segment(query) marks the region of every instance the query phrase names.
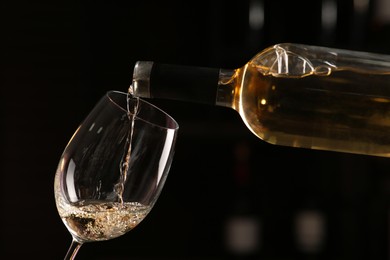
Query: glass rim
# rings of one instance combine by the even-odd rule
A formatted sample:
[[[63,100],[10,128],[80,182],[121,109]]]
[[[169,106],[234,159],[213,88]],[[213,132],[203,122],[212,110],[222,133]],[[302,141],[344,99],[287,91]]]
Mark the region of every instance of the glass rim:
[[[171,122],[171,124],[168,124],[164,126],[163,125],[154,123],[141,117],[136,116],[135,118],[153,125],[157,126],[161,128],[170,129],[176,130],[179,129],[179,125],[175,119],[165,111],[149,102],[141,98],[138,98],[141,102],[146,104],[149,106],[165,115]],[[119,104],[109,95],[113,93],[118,94],[125,96],[129,94],[124,92],[115,90],[111,90],[106,92],[105,96],[117,107],[123,111],[127,113],[127,109],[124,108]]]

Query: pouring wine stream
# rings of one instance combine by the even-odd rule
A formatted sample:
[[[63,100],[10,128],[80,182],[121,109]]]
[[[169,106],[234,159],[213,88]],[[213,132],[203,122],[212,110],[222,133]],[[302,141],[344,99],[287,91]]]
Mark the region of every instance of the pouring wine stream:
[[[120,176],[119,183],[115,186],[116,190],[119,200],[121,206],[125,205],[124,204],[123,197],[124,185],[126,181],[129,168],[129,164],[131,156],[132,144],[134,129],[135,119],[138,111],[139,103],[139,98],[132,95],[132,86],[130,86],[127,95],[127,114],[129,121],[131,124],[130,130],[129,130],[124,151],[124,154],[120,164]],[[136,99],[135,105],[130,105],[130,99],[134,98]]]

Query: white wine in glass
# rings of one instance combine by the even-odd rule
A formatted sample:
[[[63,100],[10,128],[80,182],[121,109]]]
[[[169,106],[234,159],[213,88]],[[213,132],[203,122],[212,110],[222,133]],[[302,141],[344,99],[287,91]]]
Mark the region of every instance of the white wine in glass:
[[[76,131],[63,152],[56,172],[54,187],[55,199],[59,215],[72,236],[72,243],[64,259],[74,259],[78,251],[83,243],[109,240],[121,236],[135,227],[145,218],[152,208],[161,192],[172,162],[178,129],[178,123],[165,112],[142,99],[134,98],[125,93],[110,90],[93,109]]]

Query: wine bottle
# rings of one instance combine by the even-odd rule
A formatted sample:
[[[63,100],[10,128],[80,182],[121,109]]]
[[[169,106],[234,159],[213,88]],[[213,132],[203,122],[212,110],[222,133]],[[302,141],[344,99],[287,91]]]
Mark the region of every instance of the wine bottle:
[[[369,155],[390,157],[390,55],[385,55],[356,51],[289,43],[281,43],[264,49],[243,66],[235,69],[225,69],[163,64],[147,61],[138,61],[134,67],[132,83],[128,91],[135,97],[168,99],[207,104],[231,108],[237,111],[246,125],[257,137],[271,144],[295,147]]]

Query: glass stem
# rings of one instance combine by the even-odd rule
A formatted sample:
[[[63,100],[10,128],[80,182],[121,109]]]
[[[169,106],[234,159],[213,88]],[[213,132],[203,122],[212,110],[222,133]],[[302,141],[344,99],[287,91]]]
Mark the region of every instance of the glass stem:
[[[75,257],[77,253],[82,245],[83,244],[74,239],[72,239],[72,242],[64,259],[65,260],[71,260],[75,259]]]

